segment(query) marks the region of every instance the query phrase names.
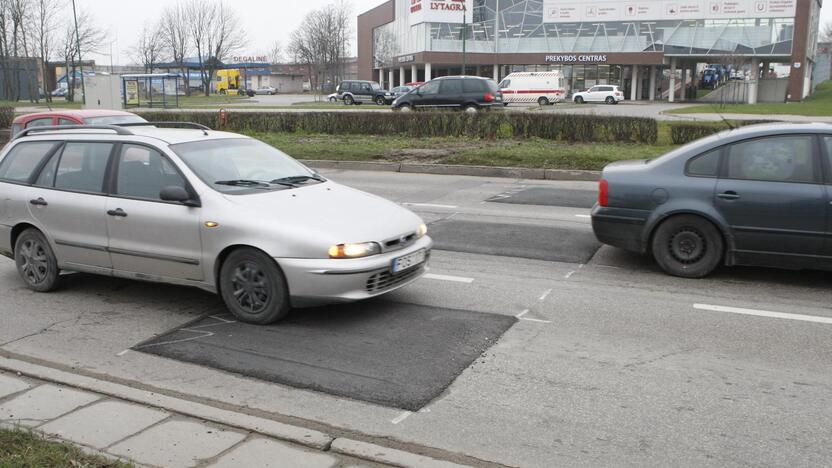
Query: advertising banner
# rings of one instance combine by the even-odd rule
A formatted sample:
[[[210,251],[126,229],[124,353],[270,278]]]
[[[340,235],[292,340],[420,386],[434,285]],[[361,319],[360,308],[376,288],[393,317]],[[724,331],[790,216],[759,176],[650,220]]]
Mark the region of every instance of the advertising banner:
[[[463,23],[463,13],[465,16],[465,21],[470,24],[473,20],[473,0],[409,0],[409,6],[410,24],[413,25],[427,22],[430,23]]]
[[[578,1],[544,0],[544,22],[551,23],[567,22],[620,21],[652,21],[686,19],[772,18],[795,17],[797,0],[633,0],[602,0]]]
[[[126,80],[125,83],[125,97],[127,105],[139,105],[139,89],[137,80]]]

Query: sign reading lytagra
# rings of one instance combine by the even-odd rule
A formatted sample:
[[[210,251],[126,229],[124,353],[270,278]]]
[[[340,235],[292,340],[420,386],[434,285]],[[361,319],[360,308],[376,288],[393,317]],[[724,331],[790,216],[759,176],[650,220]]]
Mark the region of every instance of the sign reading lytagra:
[[[413,25],[426,22],[435,23],[463,23],[463,14],[467,23],[473,22],[473,0],[409,0],[410,24]]]

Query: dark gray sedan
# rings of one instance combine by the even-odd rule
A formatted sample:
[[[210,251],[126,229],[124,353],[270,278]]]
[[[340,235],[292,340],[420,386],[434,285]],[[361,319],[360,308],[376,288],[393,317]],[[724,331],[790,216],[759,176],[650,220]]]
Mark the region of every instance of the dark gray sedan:
[[[639,253],[651,252],[658,264],[669,274],[692,278],[705,277],[721,263],[728,265],[756,265],[795,269],[804,268],[832,270],[832,124],[774,124],[751,126],[725,132],[693,142],[653,160],[627,161],[610,164],[603,171],[598,202],[592,212],[593,230],[601,242]]]

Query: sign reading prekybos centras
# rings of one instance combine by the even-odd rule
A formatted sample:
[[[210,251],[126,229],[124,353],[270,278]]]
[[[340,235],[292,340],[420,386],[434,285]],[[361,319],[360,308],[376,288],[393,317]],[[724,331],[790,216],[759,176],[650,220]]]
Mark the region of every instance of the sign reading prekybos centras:
[[[413,25],[427,22],[432,23],[463,23],[463,15],[465,15],[465,21],[469,23],[473,22],[473,0],[408,0],[409,6],[410,24]]]
[[[582,1],[544,0],[544,23],[600,21],[650,21],[684,19],[723,19],[746,18],[786,18],[795,16],[797,0],[623,0],[596,0]]]

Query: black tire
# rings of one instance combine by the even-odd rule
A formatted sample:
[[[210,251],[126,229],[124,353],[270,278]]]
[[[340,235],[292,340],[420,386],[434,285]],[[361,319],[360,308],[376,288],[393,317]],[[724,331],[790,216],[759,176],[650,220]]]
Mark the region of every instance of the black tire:
[[[220,95],[226,95],[227,93],[227,91],[225,89],[221,89],[219,92]]]
[[[606,98],[606,104],[611,105],[616,104],[616,101],[614,97],[610,96]]]
[[[337,103],[338,99],[335,97],[329,99],[329,102],[334,104]]]
[[[44,235],[39,231],[31,228],[24,231],[17,239],[15,243],[15,260],[18,271],[25,284],[29,289],[40,292],[48,292],[57,288],[60,280],[60,271],[58,267],[56,257]]]
[[[349,95],[348,95],[344,97],[344,101],[345,105],[354,105],[355,103],[353,96]]]
[[[541,107],[546,106],[550,104],[550,101],[545,97],[540,97],[537,102]]]
[[[707,276],[719,265],[723,258],[724,242],[720,231],[709,221],[701,217],[693,215],[678,215],[670,218],[663,222],[655,231],[652,242],[652,252],[656,261],[665,272],[674,276],[689,278],[701,278]]]
[[[232,252],[224,261],[220,270],[220,288],[222,297],[228,309],[241,321],[261,325],[273,323],[285,317],[290,312],[289,292],[284,275],[273,259],[258,250],[250,248],[242,248]]]
[[[379,96],[380,97],[376,97],[375,102],[377,105],[382,106],[386,105],[386,102],[384,98]]]
[[[574,101],[577,104],[582,104],[584,103],[584,99],[580,96],[579,96],[575,98]]]

